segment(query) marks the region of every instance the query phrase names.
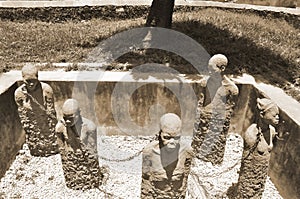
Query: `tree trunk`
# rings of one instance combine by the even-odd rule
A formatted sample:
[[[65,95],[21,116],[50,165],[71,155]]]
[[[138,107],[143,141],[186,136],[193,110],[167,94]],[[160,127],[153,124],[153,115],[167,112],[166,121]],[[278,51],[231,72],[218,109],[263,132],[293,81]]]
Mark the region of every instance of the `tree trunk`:
[[[175,0],[153,0],[152,3],[149,14],[148,15],[146,23],[146,26],[153,26],[165,28],[171,28],[172,22],[172,17],[174,6],[174,4]]]

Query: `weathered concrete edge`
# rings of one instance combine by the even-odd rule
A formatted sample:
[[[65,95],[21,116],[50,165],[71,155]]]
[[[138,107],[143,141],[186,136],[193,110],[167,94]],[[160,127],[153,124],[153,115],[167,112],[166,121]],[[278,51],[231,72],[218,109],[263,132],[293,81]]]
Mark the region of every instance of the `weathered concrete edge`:
[[[68,7],[91,6],[100,6],[113,5],[118,6],[131,5],[133,6],[146,5],[150,6],[152,1],[153,0],[112,0],[108,1],[94,0],[69,0],[65,1],[0,1],[0,7],[9,8],[27,7],[25,8],[34,7]],[[221,2],[205,1],[194,1],[180,0],[176,0],[176,5],[196,6],[209,7],[231,8],[240,9],[247,9],[271,11],[276,12],[282,12],[296,15],[300,15],[300,8],[288,8],[284,7],[264,6],[246,4],[228,3]]]
[[[59,69],[56,71],[39,71],[39,79],[42,81],[95,81],[112,82],[116,81],[133,82],[155,82],[160,83],[167,82],[190,83],[203,83],[207,76],[192,76],[194,78],[189,78],[189,75],[182,74],[178,74],[178,78],[169,78],[168,74],[164,80],[155,78],[155,75],[149,74],[148,75],[147,79],[136,79],[131,72],[94,71],[73,71],[65,72],[64,69]],[[286,94],[283,90],[277,87],[270,85],[262,83],[257,83],[253,77],[249,75],[244,75],[237,78],[232,78],[235,82],[243,84],[251,84],[255,87],[260,91],[265,94],[277,104],[282,111],[286,112],[300,127],[300,103],[291,97]],[[0,94],[4,92],[10,88],[16,81],[22,80],[21,71],[15,71],[14,70],[0,75]]]
[[[195,82],[196,83],[202,83],[208,76],[178,74],[174,79],[174,75],[170,75],[166,74],[165,79],[159,79],[155,77],[155,74],[147,73],[148,76],[147,79],[135,79],[140,74],[130,72],[102,71],[70,71],[66,72],[63,68],[55,71],[39,71],[39,79],[42,81],[84,81],[95,82],[99,81],[106,82],[116,82],[120,81],[129,82],[152,82],[163,83],[167,82],[189,83]],[[20,70],[12,70],[2,74],[0,74],[0,94],[4,92],[10,88],[15,82],[22,80],[22,75]],[[195,76],[198,78],[195,81]]]
[[[282,89],[268,84],[262,83],[257,83],[253,77],[249,75],[242,75],[244,76],[238,78],[234,78],[234,80],[238,83],[248,84],[252,84],[256,89],[264,94],[276,103],[280,109],[286,113],[296,124],[300,126],[300,103],[290,96],[285,93]]]

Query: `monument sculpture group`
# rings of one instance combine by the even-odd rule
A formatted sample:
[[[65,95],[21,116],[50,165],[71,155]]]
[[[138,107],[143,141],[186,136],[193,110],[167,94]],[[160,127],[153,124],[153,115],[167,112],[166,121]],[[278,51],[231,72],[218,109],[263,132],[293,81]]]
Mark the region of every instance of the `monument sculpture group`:
[[[191,165],[195,158],[217,165],[222,164],[228,131],[235,104],[236,97],[239,93],[238,88],[230,78],[223,74],[228,62],[226,56],[218,54],[211,57],[208,63],[210,76],[206,83],[206,90],[203,97],[199,97],[196,113],[192,143],[187,145],[181,138],[183,124],[179,116],[173,113],[162,114],[158,125],[160,128],[159,132],[153,132],[157,137],[142,150],[142,171],[141,198],[170,199],[186,198],[187,182]],[[48,84],[38,81],[38,69],[32,65],[26,65],[22,68],[23,84],[15,92],[15,100],[17,105],[21,123],[26,133],[26,143],[29,147],[31,155],[45,157],[60,153],[67,188],[79,190],[98,188],[101,184],[104,175],[98,160],[97,147],[97,129],[95,124],[82,116],[78,101],[74,99],[67,99],[61,108],[63,114],[62,118],[57,119],[52,88]],[[273,140],[276,134],[274,126],[278,124],[279,116],[278,107],[270,99],[257,99],[256,118],[255,123],[251,124],[244,133],[244,149],[238,181],[229,188],[227,194],[229,198],[261,198],[266,180],[270,156],[273,145]]]

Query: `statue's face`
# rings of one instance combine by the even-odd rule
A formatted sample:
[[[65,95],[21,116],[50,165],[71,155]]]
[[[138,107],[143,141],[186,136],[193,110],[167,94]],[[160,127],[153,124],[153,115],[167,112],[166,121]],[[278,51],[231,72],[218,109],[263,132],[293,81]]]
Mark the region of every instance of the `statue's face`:
[[[63,116],[65,123],[68,127],[74,126],[77,122],[79,118],[79,113],[77,112],[78,113],[68,114],[64,114]]]
[[[277,125],[279,122],[279,111],[277,107],[275,106],[274,106],[269,109],[265,111],[262,117],[265,123],[268,124],[273,125]]]
[[[210,68],[211,72],[216,73],[220,73],[224,71],[225,71],[226,67],[226,65],[220,64],[213,64],[215,65],[211,65]]]
[[[165,147],[167,151],[172,151],[176,149],[179,144],[180,138],[180,134],[175,132],[166,132],[162,131],[161,134],[160,134],[163,146]]]
[[[27,89],[29,90],[27,91],[34,91],[36,88],[39,82],[39,80],[34,78],[35,79],[31,78],[26,79],[25,77],[24,82],[25,84]]]

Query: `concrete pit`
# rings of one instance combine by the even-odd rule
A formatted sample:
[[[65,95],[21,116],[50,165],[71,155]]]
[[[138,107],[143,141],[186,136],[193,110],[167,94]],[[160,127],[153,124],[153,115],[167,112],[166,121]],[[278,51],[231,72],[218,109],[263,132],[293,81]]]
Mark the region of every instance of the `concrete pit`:
[[[103,183],[98,189],[83,190],[73,190],[66,187],[62,167],[60,154],[47,157],[34,157],[30,155],[28,148],[24,141],[24,133],[20,124],[13,95],[15,90],[21,82],[21,71],[11,71],[2,75],[0,79],[1,90],[0,101],[0,117],[3,125],[0,126],[1,137],[0,158],[1,170],[0,197],[5,198],[58,198],[63,197],[70,198],[139,198],[140,193],[141,173],[142,160],[140,151],[153,139],[158,130],[158,120],[164,112],[173,112],[181,116],[184,125],[183,132],[183,138],[191,143],[196,106],[195,98],[185,98],[191,90],[198,97],[203,91],[203,76],[193,77],[181,75],[166,79],[159,79],[152,75],[144,79],[134,78],[130,72],[102,72],[98,71],[82,72],[71,72],[55,71],[39,73],[40,80],[49,84],[54,89],[55,106],[60,119],[62,103],[68,98],[74,97],[79,101],[82,111],[82,115],[94,121],[98,127],[98,143],[97,147],[100,166],[106,166]],[[215,165],[195,159],[189,178],[187,198],[205,197],[218,198],[226,198],[226,192],[233,182],[237,182],[243,148],[242,136],[244,131],[254,120],[255,101],[257,97],[269,96],[280,108],[281,127],[277,131],[288,132],[283,140],[277,140],[273,149],[271,156],[269,171],[262,198],[299,198],[299,145],[299,128],[300,120],[296,113],[300,105],[274,87],[253,82],[245,81],[245,78],[236,79],[240,92],[234,110],[225,149],[224,161],[219,165]]]

